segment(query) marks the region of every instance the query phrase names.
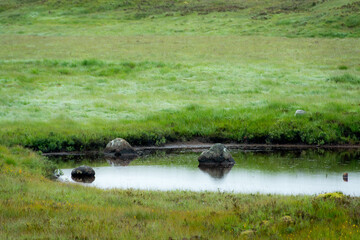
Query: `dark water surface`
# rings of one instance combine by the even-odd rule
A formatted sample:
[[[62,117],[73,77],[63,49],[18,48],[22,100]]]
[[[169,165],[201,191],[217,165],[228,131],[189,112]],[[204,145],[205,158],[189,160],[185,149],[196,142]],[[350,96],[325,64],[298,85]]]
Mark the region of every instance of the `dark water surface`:
[[[327,192],[341,191],[345,194],[356,196],[360,196],[360,151],[335,152],[316,150],[307,150],[292,152],[231,152],[237,164],[232,168],[218,169],[198,168],[197,158],[199,153],[166,154],[162,152],[155,154],[141,157],[132,161],[126,161],[118,159],[106,159],[102,157],[94,159],[83,157],[60,157],[50,159],[58,162],[64,174],[58,180],[66,182],[75,182],[71,178],[71,169],[84,164],[93,167],[96,173],[93,183],[78,183],[88,186],[92,186],[105,189],[114,188],[126,189],[128,188],[148,190],[181,190],[204,191],[221,191],[247,193],[298,194],[317,194]],[[343,173],[348,173],[348,178],[343,177]]]

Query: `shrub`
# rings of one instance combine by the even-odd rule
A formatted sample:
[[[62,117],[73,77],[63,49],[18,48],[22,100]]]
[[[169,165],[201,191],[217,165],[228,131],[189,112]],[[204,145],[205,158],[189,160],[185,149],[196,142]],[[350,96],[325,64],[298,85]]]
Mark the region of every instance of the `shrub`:
[[[344,65],[341,65],[337,68],[340,70],[347,70],[348,68],[348,67]]]
[[[353,16],[349,17],[345,22],[345,24],[348,28],[352,28],[359,27],[360,25],[360,16]]]
[[[95,59],[85,59],[87,60],[83,60],[81,63],[81,65],[86,66],[92,66],[99,65],[99,66],[103,65],[103,62]]]

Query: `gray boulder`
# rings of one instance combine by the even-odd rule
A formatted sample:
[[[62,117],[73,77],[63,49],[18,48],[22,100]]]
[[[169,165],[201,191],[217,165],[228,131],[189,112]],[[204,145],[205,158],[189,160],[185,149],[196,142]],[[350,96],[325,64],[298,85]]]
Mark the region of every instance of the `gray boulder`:
[[[121,138],[116,138],[108,143],[104,151],[105,154],[109,155],[129,157],[133,157],[137,156],[137,153],[127,141]]]
[[[222,167],[227,167],[232,166],[236,163],[235,162],[230,153],[223,144],[218,143],[214,145],[208,150],[203,152],[202,153],[198,158],[199,164],[199,166],[203,166]]]

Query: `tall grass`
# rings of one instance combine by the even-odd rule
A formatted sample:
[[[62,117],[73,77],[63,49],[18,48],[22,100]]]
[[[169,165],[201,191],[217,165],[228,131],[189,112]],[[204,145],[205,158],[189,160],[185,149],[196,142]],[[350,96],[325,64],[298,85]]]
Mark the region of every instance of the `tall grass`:
[[[338,83],[343,83],[356,84],[360,84],[360,77],[354,76],[350,74],[343,74],[345,75],[336,76],[329,78],[329,81],[332,81]]]

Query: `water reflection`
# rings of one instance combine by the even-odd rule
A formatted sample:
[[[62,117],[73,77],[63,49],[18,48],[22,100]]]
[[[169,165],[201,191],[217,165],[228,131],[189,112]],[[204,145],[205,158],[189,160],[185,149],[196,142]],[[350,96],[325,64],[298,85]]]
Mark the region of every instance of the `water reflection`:
[[[62,158],[56,160],[62,167],[65,176],[60,176],[61,181],[79,182],[88,185],[106,189],[111,188],[118,188],[125,189],[129,188],[149,190],[181,190],[204,191],[223,191],[247,193],[299,194],[317,194],[327,192],[341,191],[346,194],[360,196],[360,151],[335,152],[320,150],[305,150],[293,152],[236,152],[232,153],[236,163],[233,168],[210,168],[198,167],[197,157],[200,153],[166,154],[158,154],[142,156],[137,159],[111,158],[84,159],[78,160],[77,158],[71,159]],[[73,167],[84,164],[84,160],[86,165],[92,166],[96,173],[96,179],[72,179],[70,174]],[[351,181],[348,180],[351,174]]]
[[[76,182],[83,183],[91,183],[95,181],[95,176],[89,177],[77,177],[71,176],[71,179]]]
[[[270,172],[258,170],[252,170],[239,167],[234,167],[230,170],[225,168],[223,172],[217,172],[212,177],[213,171],[206,172],[195,167],[175,166],[129,166],[125,167],[119,166],[115,167],[110,166],[106,167],[95,167],[96,179],[88,185],[105,189],[114,188],[126,189],[130,188],[148,190],[180,190],[203,191],[221,191],[247,193],[298,194],[319,194],[319,193],[340,191],[348,195],[360,196],[360,172],[347,172],[352,176],[351,181],[346,182],[341,179],[341,174],[334,172],[305,172],[301,171],[293,172]],[[64,175],[60,177],[60,181],[71,181],[71,169],[63,169]],[[214,181],[214,176],[219,177],[223,175],[227,177],[221,178],[221,181]]]
[[[106,161],[112,166],[128,166],[131,162],[137,158],[137,156],[132,155],[132,156],[114,157],[108,157],[110,156],[105,157]]]
[[[232,166],[228,167],[214,167],[202,166],[197,167],[202,171],[210,175],[212,178],[217,179],[222,179],[229,173],[232,168]]]

